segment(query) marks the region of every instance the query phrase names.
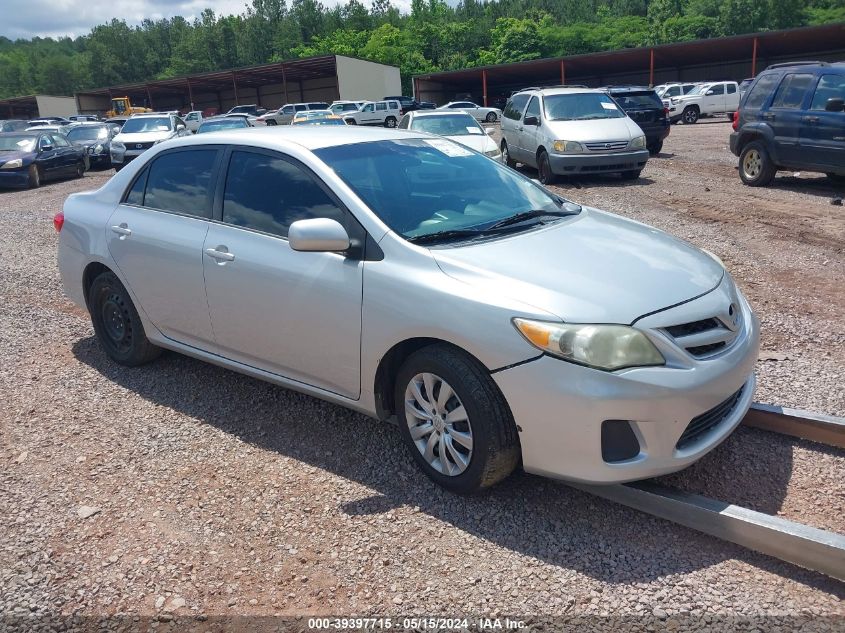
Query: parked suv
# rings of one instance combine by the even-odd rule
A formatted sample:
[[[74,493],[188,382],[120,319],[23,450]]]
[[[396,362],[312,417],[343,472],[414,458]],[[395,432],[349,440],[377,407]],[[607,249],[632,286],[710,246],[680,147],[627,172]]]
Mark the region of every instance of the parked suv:
[[[120,171],[128,163],[156,144],[168,139],[191,134],[183,120],[174,114],[164,113],[145,113],[133,115],[126,121],[121,130],[112,140],[110,147],[111,164],[116,171]]]
[[[302,103],[286,104],[277,110],[273,111],[267,112],[258,118],[259,123],[263,123],[269,126],[278,125],[289,125],[296,113],[308,110],[321,110],[328,109],[329,105],[324,102],[304,102]]]
[[[771,66],[758,76],[749,89],[735,118],[734,125],[735,132],[730,136],[730,149],[739,159],[739,174],[744,183],[751,186],[761,186],[770,183],[778,169],[798,170],[824,173],[837,184],[845,184],[845,63],[806,62]]]
[[[664,105],[654,90],[640,86],[612,86],[605,89],[626,113],[644,131],[646,138],[646,145],[651,155],[658,155],[662,149],[664,139],[669,135],[671,127]]]
[[[400,102],[393,100],[370,102],[365,103],[357,112],[350,112],[343,115],[345,121],[351,125],[377,125],[391,128],[395,128],[402,115],[401,112]]]
[[[255,104],[248,105],[239,105],[234,107],[229,110],[226,114],[248,114],[256,117],[266,113],[267,110]]]
[[[400,105],[400,110],[403,115],[408,112],[424,109],[435,109],[436,105],[430,102],[420,102],[411,97],[405,96],[386,96],[382,99],[385,101],[398,101]]]
[[[512,166],[519,162],[538,169],[540,183],[551,184],[558,175],[568,175],[616,172],[626,179],[637,179],[649,158],[644,132],[604,91],[580,87],[558,87],[543,89],[530,89],[515,93],[507,102],[501,122],[503,161]]]
[[[701,84],[682,97],[671,97],[669,105],[669,116],[672,122],[682,120],[686,124],[694,124],[702,117],[706,116],[727,115],[731,118],[739,105],[739,91],[737,81],[721,81]]]

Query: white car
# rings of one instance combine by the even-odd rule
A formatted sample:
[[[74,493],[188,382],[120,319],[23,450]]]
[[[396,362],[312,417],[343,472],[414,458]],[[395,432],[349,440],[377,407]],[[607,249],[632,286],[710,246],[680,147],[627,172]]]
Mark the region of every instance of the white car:
[[[496,143],[489,135],[495,130],[491,128],[484,129],[470,114],[462,112],[445,112],[434,110],[418,110],[405,113],[398,127],[419,132],[425,132],[445,137],[493,159],[502,163],[502,155]]]
[[[347,124],[354,125],[377,125],[392,128],[397,127],[399,121],[402,116],[400,102],[392,100],[385,100],[387,101],[365,102],[358,111],[345,113],[343,117]]]
[[[732,117],[733,113],[739,108],[740,94],[737,82],[733,81],[716,82],[704,83],[696,87],[684,96],[671,98],[668,106],[670,119],[674,122],[681,120],[686,124],[694,124],[702,117],[706,116],[727,115]]]
[[[449,102],[436,110],[460,110],[466,112],[471,115],[477,120],[491,123],[500,120],[503,112],[498,108],[486,107],[480,106],[472,102],[466,101]]]
[[[349,113],[357,112],[366,102],[362,101],[334,101],[328,109],[335,115],[339,116],[343,116]]]
[[[127,164],[148,149],[161,142],[173,138],[191,134],[183,120],[174,114],[166,113],[145,113],[131,116],[122,127],[120,133],[113,138],[110,147],[111,163],[115,170],[119,171]]]
[[[195,133],[203,121],[204,117],[202,111],[191,111],[185,116],[184,120],[186,124],[188,130]]]

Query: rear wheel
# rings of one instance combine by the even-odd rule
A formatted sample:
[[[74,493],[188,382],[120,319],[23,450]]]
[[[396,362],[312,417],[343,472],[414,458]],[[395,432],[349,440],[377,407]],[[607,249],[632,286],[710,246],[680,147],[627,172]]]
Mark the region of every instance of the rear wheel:
[[[486,115],[485,120],[489,123],[495,122],[497,119],[495,112],[490,112]]]
[[[763,142],[759,141],[754,141],[747,144],[743,149],[739,158],[739,174],[741,179],[746,185],[753,186],[764,186],[770,183],[774,177],[776,172],[776,168],[770,158]]]
[[[398,373],[394,395],[395,406],[403,439],[419,467],[436,483],[453,492],[471,493],[493,485],[510,475],[519,461],[520,449],[516,426],[503,396],[485,368],[473,358],[458,349],[445,345],[433,345],[415,352],[403,364]]]
[[[84,162],[79,162],[76,167],[75,176],[76,178],[80,178],[84,177],[85,171],[86,171]]]
[[[95,332],[100,343],[107,355],[117,363],[128,366],[137,366],[151,361],[161,353],[161,349],[153,345],[146,337],[143,326],[137,311],[128,293],[116,275],[110,271],[102,273],[94,279],[88,293],[88,306]]]
[[[682,119],[685,124],[694,124],[698,121],[699,117],[699,111],[697,107],[693,106],[687,106],[683,111],[682,115]]]
[[[511,157],[509,153],[509,149],[506,141],[503,140],[501,144],[501,150],[503,158],[503,161],[508,167],[515,168],[517,163]]]
[[[397,122],[396,118],[392,116],[388,116],[385,120],[385,127],[390,128],[394,128],[397,126]]]
[[[28,188],[37,188],[41,186],[41,174],[40,169],[37,165],[33,164],[29,166],[28,175]]]
[[[652,145],[648,149],[650,155],[655,156],[659,155],[662,150],[663,144],[662,140]]]
[[[552,171],[548,154],[544,149],[538,156],[538,180],[544,185],[552,185],[556,180],[556,176]]]

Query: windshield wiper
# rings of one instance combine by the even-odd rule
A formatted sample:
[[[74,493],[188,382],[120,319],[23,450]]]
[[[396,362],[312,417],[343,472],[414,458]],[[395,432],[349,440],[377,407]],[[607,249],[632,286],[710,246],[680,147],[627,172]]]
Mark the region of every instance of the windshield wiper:
[[[492,230],[513,225],[529,219],[543,217],[564,217],[577,214],[580,209],[578,206],[578,211],[560,211],[538,210],[531,210],[515,214],[515,215],[502,219],[487,227],[485,230]]]
[[[456,239],[468,237],[476,237],[485,233],[487,230],[477,229],[450,229],[427,234],[406,237],[407,241],[418,244],[432,243],[452,239]]]

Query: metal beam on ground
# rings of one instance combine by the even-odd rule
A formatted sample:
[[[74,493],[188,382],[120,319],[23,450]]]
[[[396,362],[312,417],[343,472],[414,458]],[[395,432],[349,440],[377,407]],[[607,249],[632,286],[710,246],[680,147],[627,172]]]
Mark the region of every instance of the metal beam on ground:
[[[829,576],[839,580],[845,580],[845,535],[827,531],[700,496],[643,483],[620,485],[598,486],[569,483],[572,487],[668,520],[690,528]]]
[[[757,403],[753,403],[742,423],[749,426],[821,443],[845,449],[845,419],[805,411]]]

